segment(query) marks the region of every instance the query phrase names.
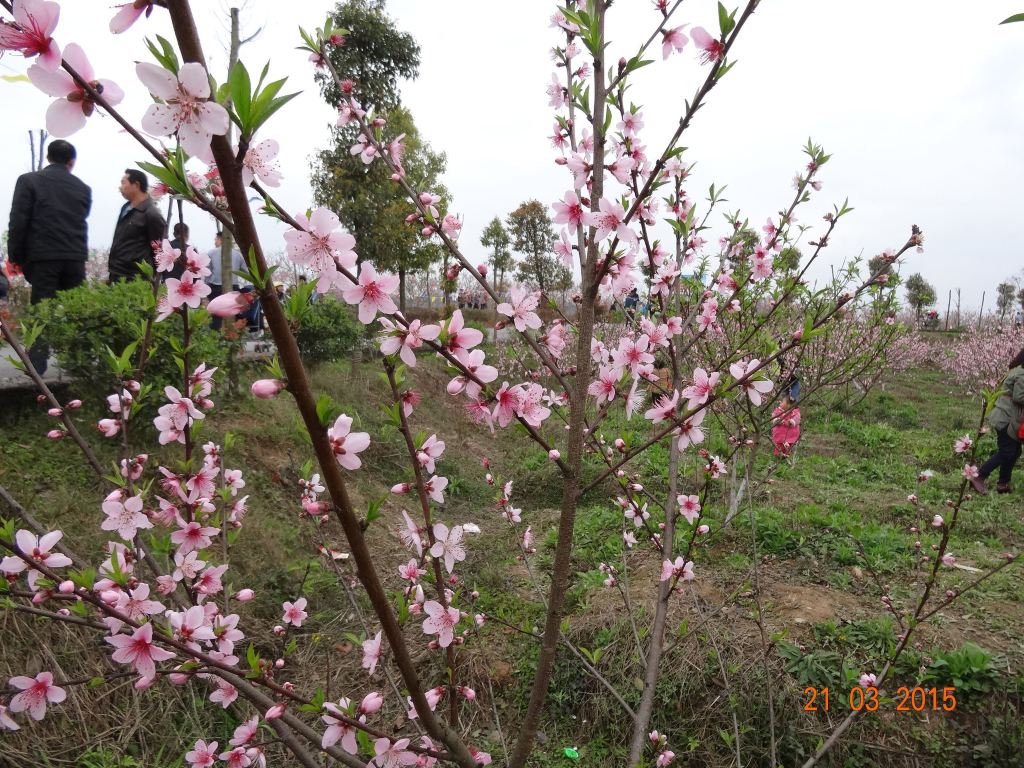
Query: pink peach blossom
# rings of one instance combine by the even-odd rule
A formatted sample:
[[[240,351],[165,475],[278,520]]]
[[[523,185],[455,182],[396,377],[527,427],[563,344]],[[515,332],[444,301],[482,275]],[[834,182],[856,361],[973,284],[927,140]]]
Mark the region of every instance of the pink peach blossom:
[[[201,64],[190,62],[182,65],[177,75],[157,65],[141,62],[136,65],[136,74],[152,95],[164,101],[150,105],[142,119],[142,128],[153,136],[169,136],[177,133],[184,150],[190,155],[205,159],[209,157],[209,147],[212,136],[225,134],[229,126],[228,112],[220,104],[208,100],[211,94],[209,76]]]
[[[371,264],[364,262],[361,267],[356,285],[343,291],[343,298],[348,304],[359,304],[358,317],[361,323],[368,325],[373,321],[378,311],[388,314],[396,312],[397,308],[389,294],[398,289],[399,276],[382,276],[378,274]]]
[[[365,450],[370,444],[370,439],[368,433],[362,432],[351,432],[352,418],[342,413],[337,418],[333,426],[326,431],[337,461],[344,468],[351,470],[358,469],[361,465],[361,460],[357,454]]]
[[[134,630],[132,635],[115,635],[103,639],[117,649],[111,657],[115,662],[133,665],[138,673],[145,678],[155,677],[156,673],[155,662],[165,661],[175,657],[174,653],[153,644],[152,636],[153,630],[152,624],[146,623]]]
[[[446,608],[440,603],[434,600],[427,600],[422,607],[429,617],[423,623],[423,630],[425,634],[438,634],[438,643],[443,649],[451,644],[454,637],[453,631],[459,620],[460,616],[458,609],[451,607]]]
[[[284,612],[282,621],[286,624],[291,624],[298,628],[301,627],[303,621],[308,617],[308,613],[304,610],[307,604],[307,599],[304,597],[300,597],[293,603],[286,600],[283,604],[283,608]]]
[[[32,83],[46,94],[55,97],[46,114],[46,129],[52,136],[64,138],[71,135],[85,126],[87,118],[95,111],[96,102],[66,71],[52,70],[41,64],[33,64],[26,73]],[[64,61],[108,103],[112,106],[119,104],[124,99],[124,93],[113,81],[96,78],[92,67],[81,48],[76,43],[70,43],[63,52]]]
[[[61,50],[52,37],[59,19],[60,7],[58,3],[41,0],[14,0],[13,7],[14,23],[0,19],[0,51],[5,50],[20,51],[24,57],[38,56],[38,65],[52,72],[56,71],[61,65]]]

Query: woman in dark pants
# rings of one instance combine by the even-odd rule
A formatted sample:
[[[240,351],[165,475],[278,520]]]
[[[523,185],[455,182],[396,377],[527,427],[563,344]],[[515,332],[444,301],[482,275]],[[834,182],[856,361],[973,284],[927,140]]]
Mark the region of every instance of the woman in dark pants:
[[[1013,490],[1010,485],[1012,471],[1022,453],[1021,438],[1019,434],[1024,413],[1024,348],[1010,361],[1010,370],[1002,384],[1000,396],[988,418],[988,423],[994,432],[997,442],[997,450],[979,469],[979,477],[971,480],[973,486],[981,495],[987,492],[985,480],[994,470],[999,469],[997,493],[1009,493]]]

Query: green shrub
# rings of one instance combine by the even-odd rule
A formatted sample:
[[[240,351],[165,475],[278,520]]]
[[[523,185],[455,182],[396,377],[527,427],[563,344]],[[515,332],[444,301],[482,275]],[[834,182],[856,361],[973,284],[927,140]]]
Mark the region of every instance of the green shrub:
[[[85,398],[104,398],[113,391],[113,377],[106,352],[107,347],[119,355],[127,345],[140,338],[153,303],[151,286],[141,279],[109,285],[86,285],[60,293],[58,297],[31,307],[26,314],[27,318],[41,321],[45,327],[43,336],[55,354],[62,369],[74,378],[76,390]],[[144,379],[158,391],[168,384],[182,389],[182,376],[172,351],[171,339],[178,343],[183,338],[182,319],[178,313],[153,326]],[[194,316],[189,354],[190,367],[204,361],[209,366],[222,366],[227,349],[202,315]]]
[[[353,310],[341,301],[329,296],[321,296],[318,301],[311,305],[304,313],[296,335],[298,346],[303,359],[306,363],[315,364],[339,359],[350,353],[363,338],[364,328],[353,315]]]
[[[1000,672],[996,657],[990,652],[971,642],[966,642],[961,648],[948,651],[938,651],[933,654],[933,661],[925,672],[924,681],[939,686],[954,686],[957,690],[957,694],[981,694],[990,692],[995,688],[1000,676]]]

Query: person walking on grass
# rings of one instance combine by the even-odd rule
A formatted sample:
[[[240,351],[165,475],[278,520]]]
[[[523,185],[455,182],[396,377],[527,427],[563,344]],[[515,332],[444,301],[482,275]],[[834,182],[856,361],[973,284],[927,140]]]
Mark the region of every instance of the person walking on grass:
[[[997,450],[979,469],[978,477],[969,480],[979,494],[987,493],[986,479],[998,468],[999,472],[996,489],[998,493],[1004,494],[1013,491],[1010,484],[1012,472],[1022,453],[1024,410],[1024,348],[1010,361],[1010,369],[1001,386],[1001,392],[992,411],[988,417],[988,423],[994,432],[997,443]]]

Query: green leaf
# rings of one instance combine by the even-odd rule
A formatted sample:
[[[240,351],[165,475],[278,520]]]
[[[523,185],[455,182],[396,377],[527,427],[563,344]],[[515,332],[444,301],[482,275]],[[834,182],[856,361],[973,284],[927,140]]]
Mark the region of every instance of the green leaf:
[[[728,36],[729,32],[731,30],[729,13],[723,4],[719,1],[718,6],[718,13],[721,35],[723,39]]]
[[[325,393],[320,395],[317,400],[316,407],[317,414],[321,424],[326,427],[334,421],[338,409],[332,398]]]
[[[381,514],[380,511],[384,503],[389,498],[388,494],[375,500],[371,500],[368,504],[368,510],[366,518],[367,524],[371,523],[380,518]]]
[[[318,688],[311,700],[310,703],[302,705],[299,709],[304,712],[317,713],[322,709],[326,699],[323,689]]]
[[[147,38],[145,42],[148,49],[160,65],[177,76],[180,66],[176,52],[170,42],[158,34],[156,38],[159,47]]]
[[[1019,13],[1011,16],[1006,19],[1000,23],[1000,25],[1005,24],[1019,22],[1024,22],[1024,13]]]
[[[251,81],[247,70],[241,61],[237,61],[231,71],[228,82],[231,96],[232,106],[238,118],[241,129],[243,135],[251,135],[250,120],[252,101],[252,94]]]
[[[190,196],[191,191],[187,183],[173,171],[162,165],[145,162],[137,162],[138,167],[155,177],[175,192],[182,195]]]
[[[246,655],[246,659],[251,672],[256,673],[260,673],[259,659],[260,659],[259,655],[256,651],[252,642],[250,642],[247,649]]]

